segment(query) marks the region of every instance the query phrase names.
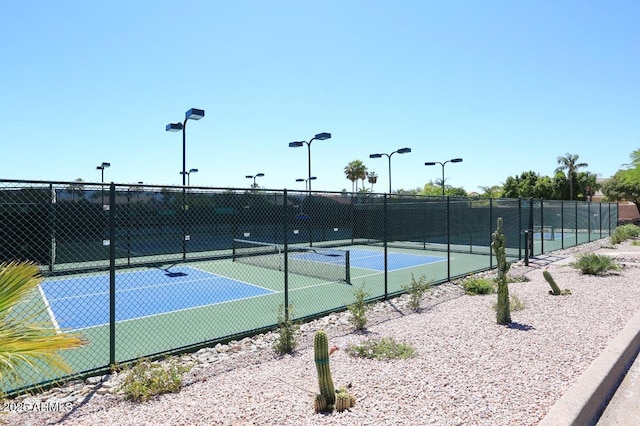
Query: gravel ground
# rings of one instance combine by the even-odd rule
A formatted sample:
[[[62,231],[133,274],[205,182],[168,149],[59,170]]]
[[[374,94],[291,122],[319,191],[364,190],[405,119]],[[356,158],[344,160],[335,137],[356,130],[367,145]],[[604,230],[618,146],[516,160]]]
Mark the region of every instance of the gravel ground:
[[[67,412],[10,413],[5,419],[12,425],[66,424],[75,425],[390,425],[536,425],[550,408],[577,379],[640,308],[640,247],[626,242],[608,249],[608,240],[601,240],[553,254],[569,258],[550,264],[548,268],[561,288],[569,288],[572,295],[552,297],[539,269],[513,264],[509,275],[525,275],[530,281],[509,284],[510,292],[525,303],[525,309],[512,312],[511,326],[497,326],[493,306],[497,296],[466,296],[456,284],[444,284],[426,298],[421,312],[413,313],[406,306],[406,299],[399,298],[378,306],[372,313],[367,333],[355,333],[349,325],[328,328],[330,344],[342,348],[331,356],[331,369],[336,387],[349,385],[357,400],[356,407],[342,413],[314,414],[313,401],[318,385],[311,344],[313,326],[307,326],[294,355],[276,356],[270,348],[234,355],[222,362],[196,369],[185,378],[185,385],[179,393],[164,395],[143,404],[126,401],[119,395],[94,395]],[[410,360],[378,361],[350,357],[343,348],[369,338],[390,336],[415,348],[418,354]],[[567,263],[575,254],[587,251],[611,254],[626,265],[620,273],[595,277],[582,275]]]

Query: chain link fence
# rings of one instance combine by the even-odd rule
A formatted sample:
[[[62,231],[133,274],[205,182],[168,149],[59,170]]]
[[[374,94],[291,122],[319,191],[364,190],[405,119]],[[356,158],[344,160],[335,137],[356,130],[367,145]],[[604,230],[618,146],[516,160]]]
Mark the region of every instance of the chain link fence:
[[[185,352],[276,328],[282,310],[293,320],[306,320],[340,310],[355,301],[355,290],[363,286],[370,300],[381,300],[402,293],[412,278],[423,277],[435,284],[495,267],[490,245],[497,218],[503,217],[509,260],[522,259],[525,251],[531,256],[609,236],[618,222],[617,204],[559,201],[440,197],[269,190],[0,180],[0,262],[27,261],[38,264],[44,280],[36,293],[16,307],[13,314],[20,318],[38,318],[61,332],[73,331],[82,334],[88,344],[62,354],[74,371],[67,377],[46,377],[24,370],[22,383],[2,383],[2,391],[11,394],[74,376],[95,374],[108,370],[111,365],[126,363],[141,357]]]

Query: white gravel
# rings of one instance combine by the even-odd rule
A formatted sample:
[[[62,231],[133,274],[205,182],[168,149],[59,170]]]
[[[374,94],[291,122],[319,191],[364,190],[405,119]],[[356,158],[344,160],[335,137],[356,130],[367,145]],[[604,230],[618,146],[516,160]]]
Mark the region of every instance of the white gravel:
[[[374,337],[391,336],[414,347],[418,354],[410,360],[378,361],[354,358],[341,349],[331,356],[331,369],[336,387],[349,385],[358,402],[350,411],[325,415],[313,413],[313,400],[318,388],[310,331],[301,337],[300,346],[294,355],[279,357],[267,349],[232,356],[224,361],[190,373],[182,390],[141,404],[125,401],[121,396],[95,395],[67,412],[12,413],[4,417],[10,424],[121,425],[516,425],[536,425],[550,408],[577,379],[640,308],[640,248],[627,242],[613,248],[603,248],[609,240],[599,241],[555,254],[565,256],[594,249],[623,259],[626,265],[621,273],[595,277],[582,275],[563,260],[548,267],[561,288],[569,288],[572,294],[567,296],[550,296],[540,269],[514,265],[509,275],[526,275],[531,281],[510,284],[510,294],[516,295],[525,305],[525,310],[511,312],[513,323],[510,327],[497,325],[493,306],[497,296],[460,296],[459,286],[446,284],[424,301],[422,313],[412,313],[400,299],[392,301],[371,314],[368,334],[357,334],[347,325],[328,329],[331,344],[343,349],[351,343]]]

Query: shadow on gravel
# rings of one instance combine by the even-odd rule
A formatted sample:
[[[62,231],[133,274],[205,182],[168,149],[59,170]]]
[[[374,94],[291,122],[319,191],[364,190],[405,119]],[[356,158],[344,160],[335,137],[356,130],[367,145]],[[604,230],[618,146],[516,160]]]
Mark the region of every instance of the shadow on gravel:
[[[513,322],[506,326],[509,327],[507,328],[523,331],[528,331],[536,329],[532,326],[523,324],[516,323],[518,322]]]

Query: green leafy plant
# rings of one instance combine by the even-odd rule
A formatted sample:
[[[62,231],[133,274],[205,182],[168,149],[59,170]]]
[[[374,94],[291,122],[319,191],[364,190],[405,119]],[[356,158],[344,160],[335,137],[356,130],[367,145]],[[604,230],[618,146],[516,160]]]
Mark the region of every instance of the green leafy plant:
[[[364,291],[364,283],[354,291],[355,301],[354,303],[347,306],[348,309],[352,316],[348,319],[354,324],[356,330],[363,330],[366,326],[368,320],[367,317],[367,311],[369,310],[369,306],[364,300],[370,295]]]
[[[21,381],[20,371],[26,370],[33,371],[46,375],[62,372],[71,372],[70,368],[58,351],[78,348],[86,343],[79,334],[61,332],[45,321],[43,314],[45,311],[21,314],[18,306],[22,301],[32,297],[42,279],[37,266],[32,263],[9,262],[0,264],[0,384],[8,382],[17,383]]]
[[[583,274],[594,275],[600,275],[610,271],[618,271],[622,268],[614,259],[609,256],[592,253],[586,253],[577,256],[576,262],[570,263],[573,267],[580,270]]]
[[[471,295],[480,295],[493,294],[496,290],[494,281],[490,279],[477,277],[478,276],[471,275],[463,280],[461,284],[466,294]]]
[[[293,322],[290,318],[292,311],[292,307],[289,305],[289,317],[285,316],[284,309],[284,305],[280,305],[278,309],[278,336],[274,341],[273,348],[276,353],[280,355],[291,353],[294,351],[298,343],[296,333],[299,329],[299,325]]]
[[[418,312],[420,309],[421,302],[424,295],[431,287],[431,283],[426,281],[426,278],[423,274],[417,281],[412,273],[410,284],[406,286],[402,286],[403,289],[408,292],[409,296],[409,306],[413,311]]]
[[[385,337],[378,339],[369,339],[357,345],[351,345],[347,347],[346,351],[350,356],[372,359],[406,359],[415,355],[415,349],[409,345],[396,342],[393,337]]]
[[[640,227],[636,225],[632,224],[627,224],[616,227],[610,237],[610,242],[614,245],[618,244],[626,240],[640,236]]]
[[[124,393],[125,398],[138,402],[145,402],[157,395],[176,392],[180,390],[182,382],[182,375],[190,370],[189,366],[180,365],[173,359],[163,363],[157,362],[153,362],[145,358],[141,358],[132,367],[127,370],[127,374],[125,379],[119,390]]]

